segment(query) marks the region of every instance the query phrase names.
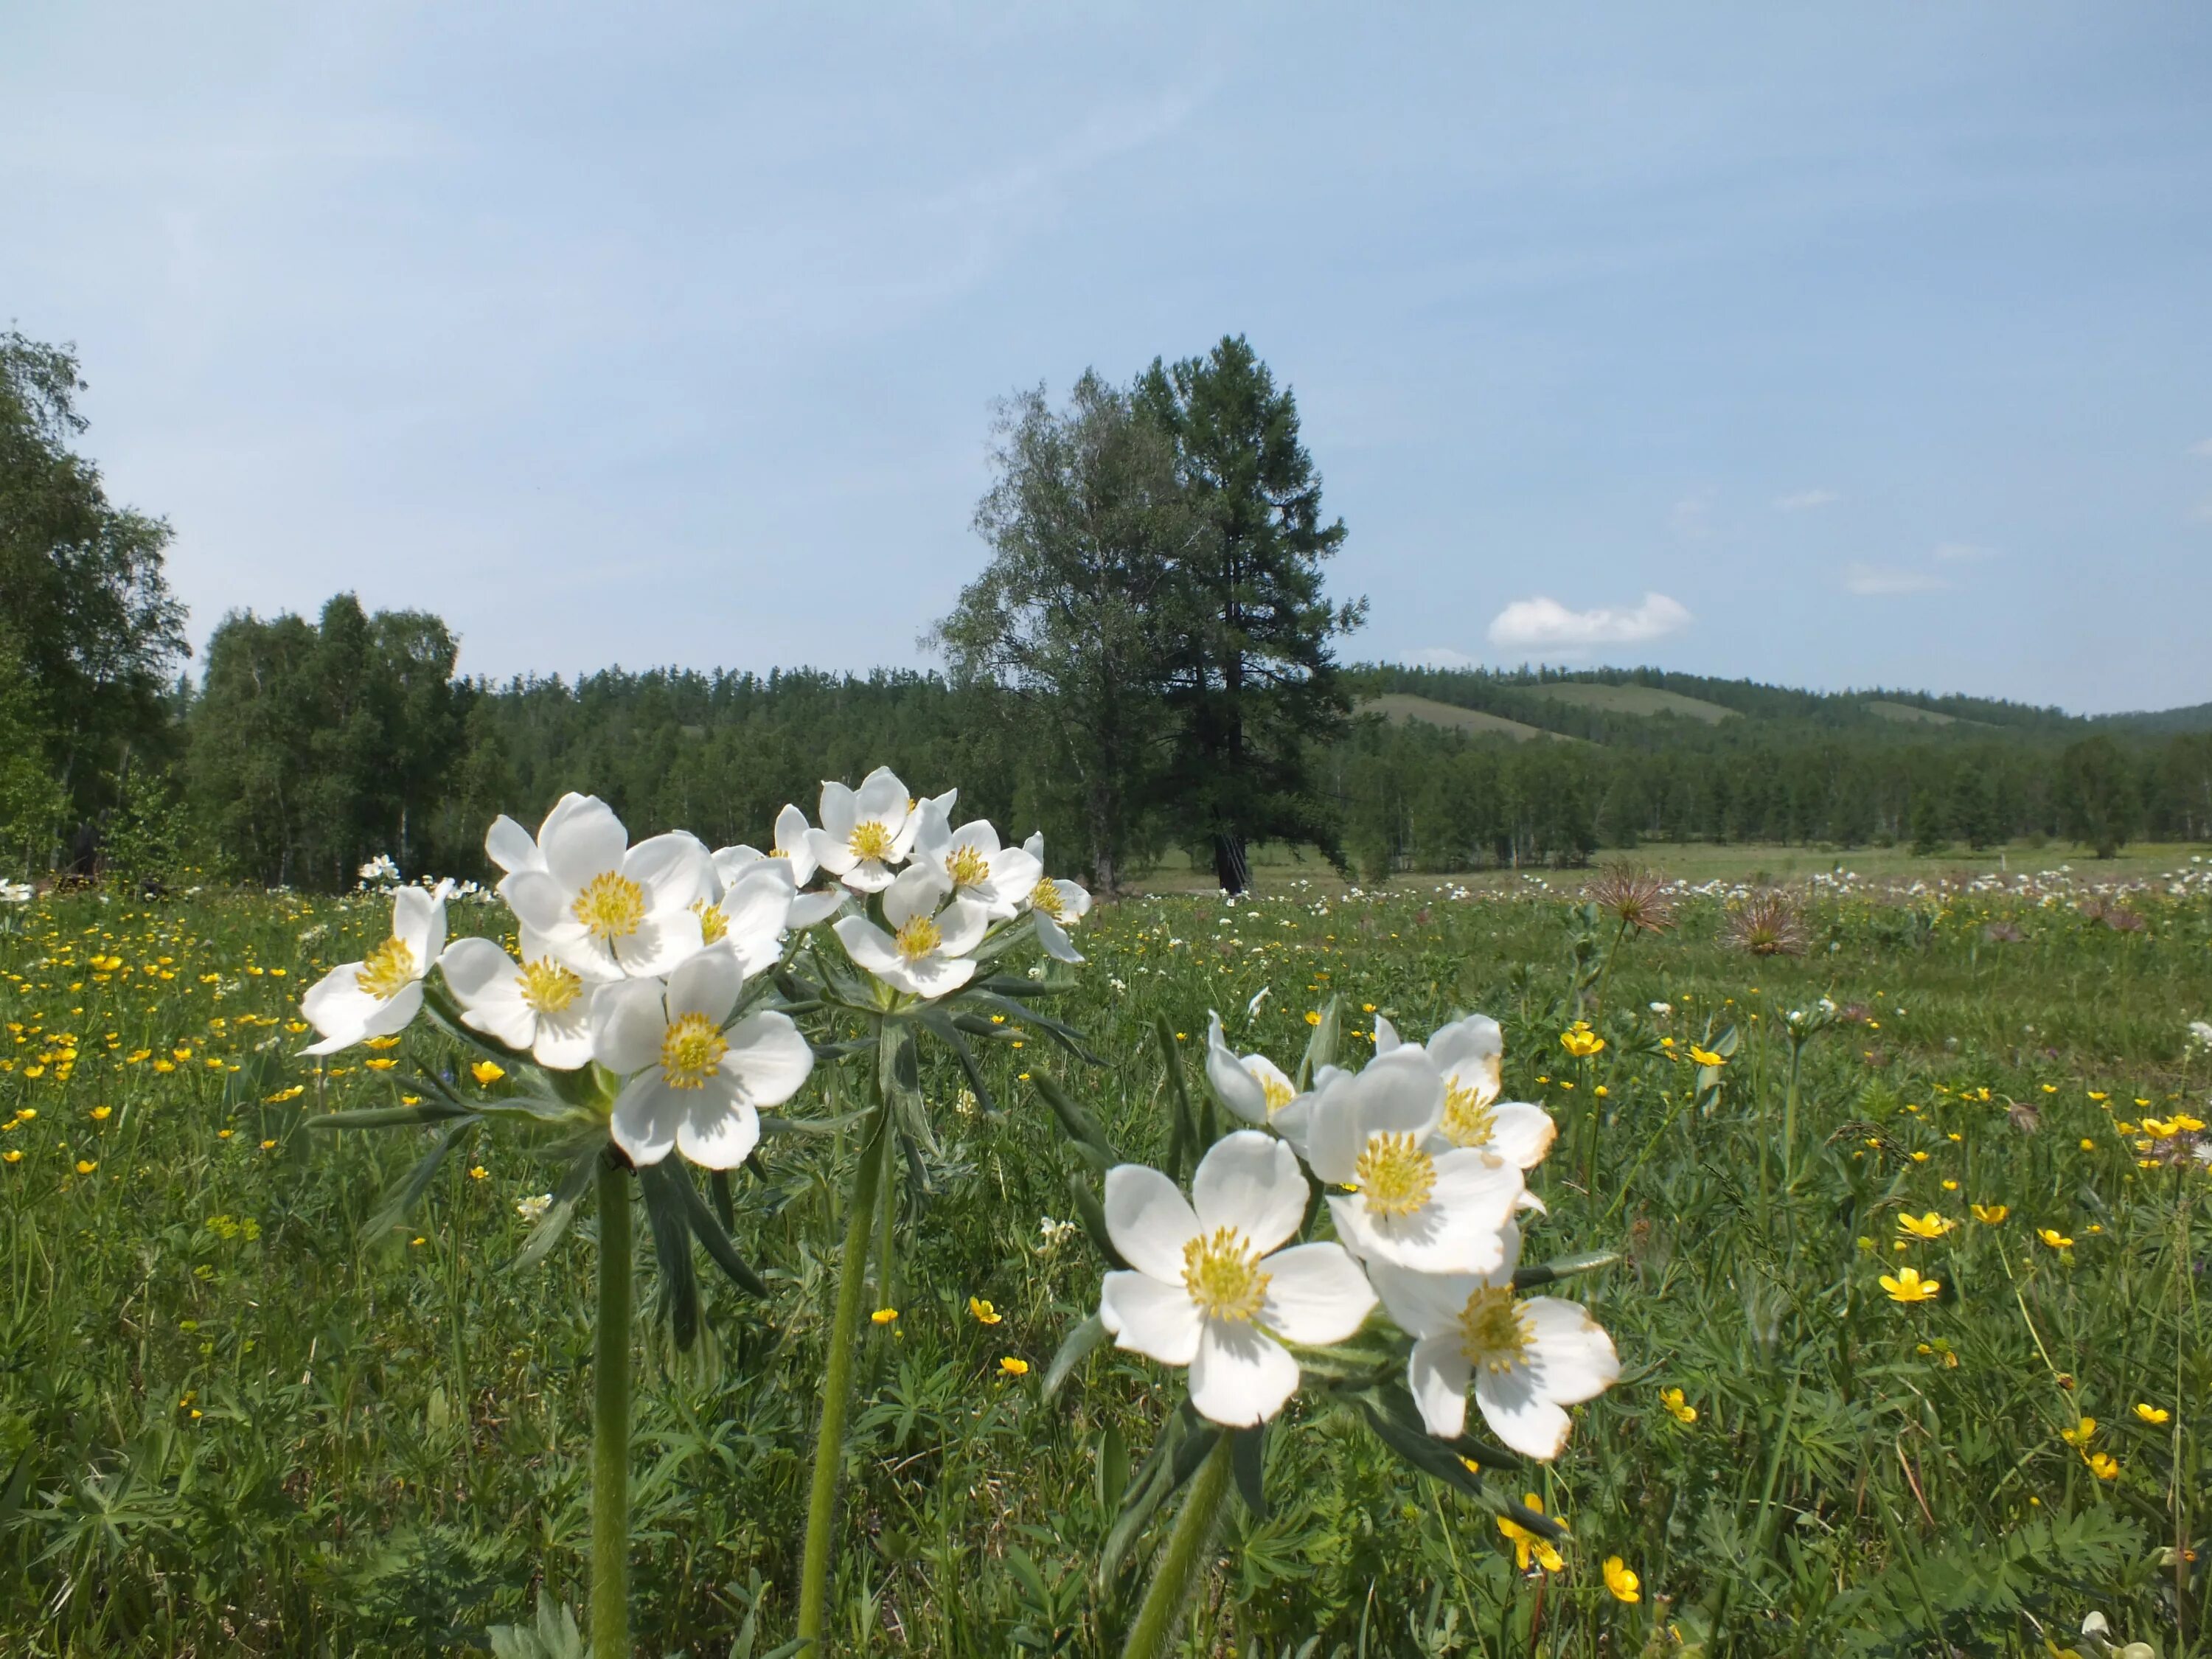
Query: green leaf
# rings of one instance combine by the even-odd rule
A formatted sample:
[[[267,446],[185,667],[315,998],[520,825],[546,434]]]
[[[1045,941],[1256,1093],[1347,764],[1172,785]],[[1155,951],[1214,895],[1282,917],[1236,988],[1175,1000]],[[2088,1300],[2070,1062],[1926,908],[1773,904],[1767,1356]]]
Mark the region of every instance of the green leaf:
[[[360,1231],[363,1240],[378,1238],[403,1218],[422,1194],[461,1137],[482,1121],[473,1115],[452,1123],[439,1136],[431,1148],[388,1193],[384,1201]]]
[[[697,1339],[700,1295],[690,1250],[691,1231],[679,1185],[689,1189],[689,1179],[669,1166],[677,1161],[671,1158],[655,1164],[640,1166],[637,1172],[649,1224],[660,1279],[659,1315],[668,1320],[678,1350],[688,1351]]]
[[[416,1105],[319,1115],[301,1120],[305,1127],[330,1130],[367,1129],[420,1125],[479,1115],[471,1109],[433,1102]]]
[[[1042,1383],[1042,1399],[1049,1401],[1076,1367],[1109,1338],[1099,1316],[1093,1314],[1069,1330],[1049,1364]]]
[[[1032,1068],[1031,1086],[1044,1101],[1071,1139],[1105,1160],[1101,1171],[1119,1160],[1102,1127],[1090,1112],[1073,1099],[1048,1073]]]
[[[551,1196],[551,1201],[544,1214],[540,1216],[511,1266],[517,1271],[526,1271],[540,1264],[567,1232],[583,1195],[589,1190],[606,1154],[604,1147],[596,1147],[573,1158]]]
[[[670,1177],[682,1203],[688,1224],[712,1261],[735,1283],[755,1297],[766,1300],[770,1288],[747,1263],[736,1249],[714,1207],[710,1207],[699,1193],[688,1171],[678,1167]],[[726,1181],[726,1171],[714,1171],[714,1175]]]
[[[1522,1290],[1537,1287],[1613,1264],[1620,1258],[1618,1251],[1589,1251],[1554,1258],[1544,1263],[1523,1265],[1514,1269],[1511,1283],[1514,1289]]]
[[[1070,1173],[1067,1184],[1079,1219],[1094,1245],[1110,1265],[1116,1268],[1125,1268],[1127,1265],[1112,1243],[1101,1202],[1081,1171]]]
[[[1295,1075],[1294,1086],[1300,1093],[1310,1089],[1315,1073],[1322,1067],[1334,1062],[1340,1035],[1343,1000],[1340,994],[1332,994],[1321,1012],[1321,1018],[1314,1027]]]
[[[1239,1497],[1255,1521],[1265,1522],[1269,1516],[1264,1487],[1264,1475],[1267,1425],[1264,1423],[1235,1431],[1232,1451],[1233,1472]]]

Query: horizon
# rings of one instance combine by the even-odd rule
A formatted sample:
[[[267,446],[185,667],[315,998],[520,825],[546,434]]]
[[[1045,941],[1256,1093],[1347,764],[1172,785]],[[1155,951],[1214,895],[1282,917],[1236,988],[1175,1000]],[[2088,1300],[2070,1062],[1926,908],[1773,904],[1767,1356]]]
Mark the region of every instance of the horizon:
[[[1887,4],[1841,21],[1735,9],[1689,21],[1611,7],[1603,25],[1427,10],[1371,23],[1262,14],[936,12],[870,27],[673,5],[653,25],[497,8],[465,16],[231,6],[204,15],[103,3],[24,21],[0,81],[0,160],[18,234],[0,254],[0,321],[81,350],[91,455],[118,501],[173,520],[170,574],[198,647],[230,609],[311,613],[332,592],[441,614],[463,640],[462,671],[501,679],[586,659],[749,672],[786,654],[842,672],[930,665],[917,641],[986,559],[969,519],[985,487],[992,401],[1042,380],[1057,398],[1090,366],[1116,380],[1241,332],[1298,398],[1305,439],[1350,535],[1328,583],[1374,605],[1345,657],[1504,668],[1536,653],[1574,670],[1631,648],[1665,671],[1835,691],[1908,688],[2098,714],[2195,706],[2212,698],[2201,619],[2212,612],[2212,225],[2197,205],[2212,198],[2212,14],[2172,4],[2112,16],[1981,3],[1934,15]]]

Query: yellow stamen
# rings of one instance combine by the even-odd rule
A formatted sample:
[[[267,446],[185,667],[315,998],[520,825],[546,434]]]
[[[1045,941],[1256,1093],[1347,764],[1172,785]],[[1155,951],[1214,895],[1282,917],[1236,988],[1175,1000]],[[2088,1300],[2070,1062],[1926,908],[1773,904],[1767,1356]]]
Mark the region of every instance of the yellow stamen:
[[[1531,1322],[1510,1286],[1478,1288],[1469,1297],[1460,1316],[1460,1340],[1463,1352],[1472,1365],[1495,1373],[1510,1370],[1519,1362],[1533,1337]]]
[[[856,859],[880,860],[890,857],[893,851],[893,837],[890,828],[880,821],[872,819],[855,824],[848,839],[848,848]]]
[[[1032,908],[1056,921],[1066,921],[1066,907],[1056,883],[1048,877],[1039,880],[1030,898]]]
[[[416,978],[415,962],[410,948],[396,937],[389,938],[370,952],[356,975],[357,988],[380,1000],[390,1000]]]
[[[1386,1216],[1404,1217],[1420,1210],[1427,1202],[1436,1180],[1435,1161],[1418,1146],[1412,1133],[1377,1134],[1370,1138],[1355,1166],[1353,1185],[1365,1194],[1369,1211]]]
[[[1455,1147],[1477,1147],[1488,1145],[1494,1135],[1494,1119],[1483,1092],[1455,1081],[1448,1085],[1446,1104],[1440,1125],[1441,1133]]]
[[[981,885],[990,880],[991,872],[988,858],[973,845],[962,845],[946,862],[947,874],[956,886],[970,887]]]
[[[915,915],[900,928],[896,937],[896,945],[902,957],[910,961],[916,960],[938,949],[942,943],[942,933],[934,920],[926,915]]]
[[[719,907],[711,904],[703,897],[694,902],[691,908],[700,919],[703,942],[710,945],[727,934],[727,917]]]
[[[1277,1077],[1267,1076],[1261,1078],[1266,1109],[1271,1117],[1290,1104],[1296,1097],[1293,1090],[1287,1083]]]
[[[1263,1305],[1272,1276],[1260,1270],[1259,1254],[1240,1230],[1224,1226],[1209,1235],[1193,1238],[1185,1245],[1183,1285],[1204,1316],[1247,1323],[1256,1318]]]
[[[580,994],[581,981],[574,972],[548,957],[528,963],[522,969],[520,994],[525,1004],[541,1015],[558,1014],[574,1004]]]
[[[639,932],[647,910],[645,891],[639,884],[615,872],[603,872],[585,886],[572,904],[572,915],[597,939],[605,943],[630,937]]]
[[[718,1070],[729,1045],[714,1023],[704,1015],[695,1012],[684,1014],[669,1025],[661,1046],[661,1061],[664,1081],[669,1087],[682,1090],[699,1090]]]

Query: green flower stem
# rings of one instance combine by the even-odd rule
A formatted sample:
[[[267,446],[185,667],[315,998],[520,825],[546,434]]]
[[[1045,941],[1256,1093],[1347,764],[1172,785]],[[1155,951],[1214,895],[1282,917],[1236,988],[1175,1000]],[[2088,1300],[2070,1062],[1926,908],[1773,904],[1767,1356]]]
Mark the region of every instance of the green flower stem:
[[[599,1173],[597,1186],[599,1242],[592,1465],[592,1557],[590,1614],[592,1650],[596,1659],[627,1659],[631,1651],[627,1616],[633,1218],[629,1190],[629,1170],[609,1157]]]
[[[1152,1659],[1165,1651],[1200,1577],[1198,1570],[1229,1487],[1234,1435],[1224,1429],[1195,1475],[1174,1529],[1164,1547],[1123,1650],[1123,1659]]]
[[[869,1264],[869,1243],[876,1217],[876,1197],[889,1145],[890,1101],[886,1096],[876,1106],[859,1155],[848,1206],[837,1294],[831,1326],[810,1495],[799,1606],[799,1635],[812,1659],[823,1653],[830,1561],[844,1428],[852,1383],[853,1347]]]

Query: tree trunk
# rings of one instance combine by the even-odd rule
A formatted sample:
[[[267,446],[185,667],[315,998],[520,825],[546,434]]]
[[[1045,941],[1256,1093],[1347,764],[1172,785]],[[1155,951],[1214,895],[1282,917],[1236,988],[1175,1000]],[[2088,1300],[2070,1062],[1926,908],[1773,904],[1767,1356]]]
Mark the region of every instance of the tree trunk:
[[[1232,832],[1222,832],[1214,836],[1214,858],[1217,877],[1221,888],[1232,896],[1242,895],[1250,885],[1249,871],[1243,839]]]

